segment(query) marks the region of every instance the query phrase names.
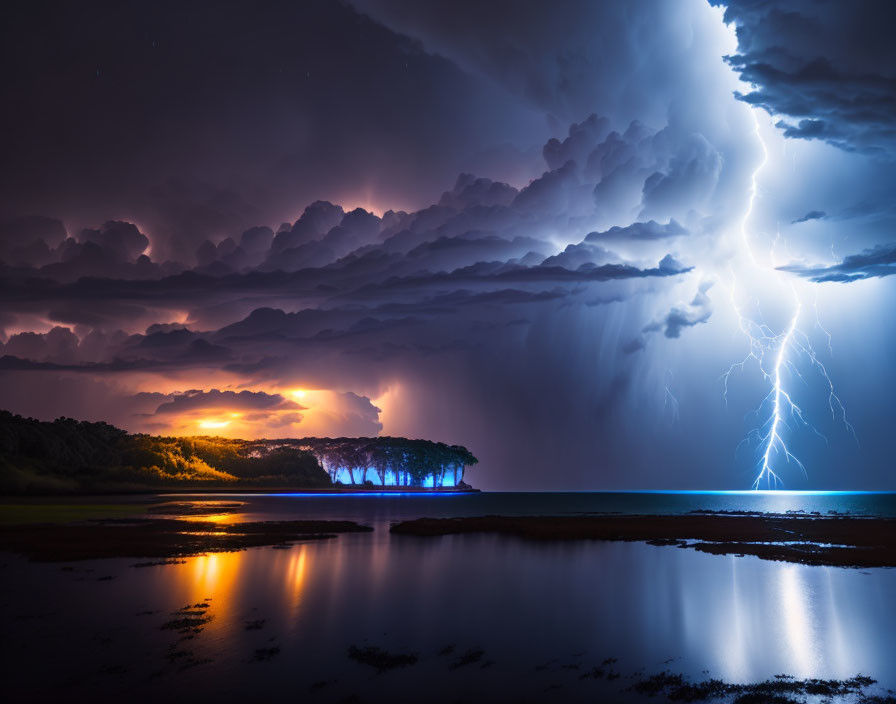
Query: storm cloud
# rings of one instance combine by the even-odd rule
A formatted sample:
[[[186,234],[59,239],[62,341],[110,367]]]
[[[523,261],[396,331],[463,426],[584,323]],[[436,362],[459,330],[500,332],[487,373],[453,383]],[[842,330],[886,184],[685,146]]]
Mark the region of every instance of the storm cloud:
[[[787,271],[809,279],[815,283],[834,282],[847,283],[865,279],[886,277],[896,274],[896,245],[885,245],[866,250],[859,254],[847,256],[839,263],[833,265],[814,267],[802,265],[791,265],[780,267],[781,271]]]
[[[478,395],[486,378],[495,383],[492,354],[536,334],[551,317],[565,310],[600,321],[615,307],[640,300],[634,310],[693,271],[687,255],[692,246],[712,247],[713,236],[702,221],[714,207],[709,199],[722,174],[682,159],[682,154],[714,154],[713,146],[693,152],[694,135],[630,125],[618,133],[610,119],[594,116],[570,127],[566,139],[546,144],[543,172],[523,187],[462,173],[434,204],[415,211],[372,212],[323,201],[311,202],[294,222],[273,228],[262,225],[198,246],[194,262],[154,261],[148,238],[132,223],[115,221],[60,240],[59,227],[43,222],[37,232],[57,232],[38,258],[8,263],[0,273],[7,334],[0,345],[4,373],[77,375],[89,380],[116,379],[123,392],[115,416],[128,428],[153,432],[215,432],[233,435],[375,434],[382,429],[416,435],[444,432],[458,440],[472,429],[452,420],[434,428],[428,407],[446,394]],[[663,324],[669,338],[708,318],[712,309],[695,301],[690,307],[669,311]],[[523,369],[533,393],[542,388],[561,348],[532,352]],[[482,406],[504,415],[515,394],[496,393]],[[598,381],[599,396],[623,392],[623,377]],[[626,324],[634,335],[655,313],[644,309]],[[629,202],[624,215],[607,215],[623,192]],[[625,332],[618,331],[614,354],[623,355]],[[649,209],[657,219],[639,220],[639,213]],[[624,224],[595,229],[619,216]],[[656,195],[663,188],[673,189],[674,199]],[[22,406],[11,389],[7,401]],[[40,321],[51,321],[53,328],[40,330]],[[688,228],[673,217],[688,217]],[[612,194],[600,186],[613,181]],[[160,384],[172,391],[149,390]]]
[[[826,218],[827,216],[826,212],[817,210],[813,210],[808,212],[804,215],[798,218],[793,220],[791,224],[797,224],[814,220],[820,220]]]
[[[854,5],[828,0],[787,0],[783,2],[767,3],[748,0],[713,0],[714,4],[725,6],[725,20],[737,26],[738,51],[727,59],[753,89],[738,93],[739,99],[782,117],[777,124],[788,138],[823,140],[845,150],[883,154],[892,159],[896,150],[896,58],[891,28],[896,18],[896,7],[885,0],[871,0]]]
[[[206,391],[193,389],[174,394],[172,398],[159,406],[156,410],[155,414],[167,414],[188,411],[225,409],[230,410],[234,409],[247,411],[279,409],[298,410],[303,409],[300,405],[278,394],[244,391],[238,392],[213,389]]]
[[[17,5],[5,29],[3,52],[21,68],[5,85],[3,132],[9,158],[0,185],[0,407],[44,418],[69,415],[145,432],[265,437],[393,434],[465,444],[482,460],[474,483],[488,489],[742,486],[742,476],[718,474],[743,436],[742,421],[761,389],[745,383],[728,414],[718,379],[748,344],[728,304],[735,276],[749,261],[740,244],[749,237],[777,237],[778,222],[806,238],[823,254],[834,247],[828,231],[846,218],[876,223],[843,251],[858,251],[888,230],[886,179],[873,188],[839,189],[834,169],[813,169],[829,191],[765,158],[752,105],[783,115],[785,142],[880,164],[889,148],[886,60],[846,62],[851,49],[790,37],[810,16],[829,27],[843,12],[797,3],[788,15],[761,4],[732,2],[725,14],[705,1],[544,3],[271,2],[262,22],[231,1],[210,10],[166,2],[124,10],[89,4],[79,10],[51,1],[52,13]],[[785,267],[788,283],[883,277],[894,264],[889,244],[820,268]],[[674,391],[682,410],[674,430],[663,425],[662,403]],[[791,188],[807,191],[776,211],[772,197]],[[737,76],[757,83],[752,93]]]

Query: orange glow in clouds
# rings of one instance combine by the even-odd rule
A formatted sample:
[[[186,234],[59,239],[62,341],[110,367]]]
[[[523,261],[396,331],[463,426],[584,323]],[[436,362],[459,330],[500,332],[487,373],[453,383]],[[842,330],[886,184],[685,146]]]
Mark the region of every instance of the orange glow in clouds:
[[[146,432],[151,434],[183,436],[206,435],[245,439],[300,437],[336,437],[346,435],[375,435],[382,431],[377,421],[378,410],[370,406],[363,393],[299,386],[296,382],[273,386],[243,384],[219,374],[206,377],[200,374],[189,377],[182,375],[157,376],[143,375],[137,378],[137,383],[126,391],[131,394],[142,392],[147,398],[145,407],[136,408],[126,428],[132,432]],[[225,405],[227,397],[213,396],[207,406],[191,405],[174,413],[170,408],[161,412],[155,410],[170,404],[170,397],[183,393],[185,389],[239,393],[267,394],[267,398],[257,399],[255,403]]]
[[[198,421],[198,427],[205,429],[218,429],[226,427],[231,423],[228,419],[223,421],[217,420],[206,419]]]

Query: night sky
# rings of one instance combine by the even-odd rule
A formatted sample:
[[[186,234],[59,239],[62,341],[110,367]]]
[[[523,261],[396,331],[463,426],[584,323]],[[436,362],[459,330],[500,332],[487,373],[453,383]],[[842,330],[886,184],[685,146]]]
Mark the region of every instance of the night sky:
[[[6,10],[2,31],[0,236],[0,407],[32,417],[104,420],[133,432],[267,437],[398,434],[464,444],[482,460],[468,478],[484,489],[747,489],[758,479],[791,489],[896,489],[892,442],[896,405],[896,278],[896,52],[894,3],[810,0],[638,2],[401,2],[22,2]]]

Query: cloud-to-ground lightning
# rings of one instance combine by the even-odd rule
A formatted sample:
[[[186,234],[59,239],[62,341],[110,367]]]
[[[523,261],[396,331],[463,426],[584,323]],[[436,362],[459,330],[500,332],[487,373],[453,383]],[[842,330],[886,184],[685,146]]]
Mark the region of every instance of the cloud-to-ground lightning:
[[[845,408],[835,392],[833,383],[824,364],[818,357],[807,334],[799,329],[804,303],[792,282],[787,281],[792,297],[792,308],[786,327],[777,334],[765,321],[757,300],[751,301],[759,315],[751,316],[745,313],[737,298],[737,279],[734,269],[730,268],[732,283],[729,290],[732,304],[742,332],[748,339],[749,347],[747,355],[724,372],[724,397],[727,402],[729,376],[736,369],[743,370],[749,362],[755,362],[764,380],[769,386],[769,391],[754,413],[758,423],[739,446],[757,444],[759,458],[755,463],[756,474],[752,484],[753,488],[776,488],[782,481],[776,467],[779,462],[794,464],[806,475],[806,467],[789,448],[787,435],[800,426],[827,440],[805,417],[803,411],[795,401],[788,385],[795,379],[805,381],[796,363],[806,359],[827,383],[829,405],[833,420],[839,417],[854,438],[855,431],[847,419]],[[754,269],[766,269],[779,277],[786,276],[775,267],[775,251],[781,235],[777,232],[769,252],[769,266],[765,267],[758,262],[752,250],[749,227],[758,195],[758,176],[768,162],[769,152],[761,133],[759,121],[754,107],[751,111],[755,127],[754,133],[761,147],[762,159],[752,173],[748,203],[740,224],[740,233],[744,251]],[[815,312],[815,325],[826,335],[828,348],[832,352],[830,333],[821,325],[816,298],[812,303]]]
[[[782,367],[785,363],[789,347],[794,334],[802,306],[798,304],[796,310],[786,331],[780,339],[772,376],[773,388],[770,394],[772,406],[771,417],[767,422],[768,430],[761,440],[765,447],[762,456],[760,470],[753,484],[754,488],[759,488],[763,480],[768,484],[774,479],[776,485],[779,479],[772,469],[771,462],[772,452],[783,455],[788,462],[792,459],[805,473],[805,467],[789,450],[782,435],[782,429],[786,424],[783,417],[783,405],[787,406],[792,414],[799,413],[799,409],[785,390],[782,381]]]

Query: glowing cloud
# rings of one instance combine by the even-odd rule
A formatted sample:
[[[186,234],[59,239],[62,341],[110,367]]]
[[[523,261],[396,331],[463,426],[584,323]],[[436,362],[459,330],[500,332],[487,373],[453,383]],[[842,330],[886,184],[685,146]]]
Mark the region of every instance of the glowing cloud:
[[[229,420],[215,420],[208,419],[204,420],[200,420],[198,423],[198,427],[205,429],[218,429],[226,427],[231,424]]]

